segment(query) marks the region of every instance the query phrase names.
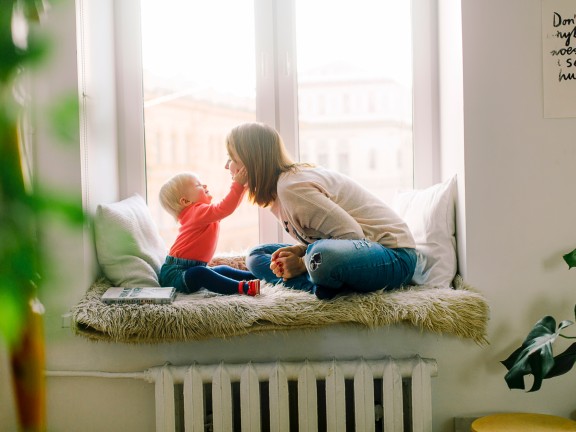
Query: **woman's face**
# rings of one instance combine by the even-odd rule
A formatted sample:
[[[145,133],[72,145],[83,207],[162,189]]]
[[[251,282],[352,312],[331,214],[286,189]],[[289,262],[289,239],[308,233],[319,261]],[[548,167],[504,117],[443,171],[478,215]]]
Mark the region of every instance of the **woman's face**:
[[[229,157],[226,163],[225,168],[229,170],[232,176],[234,176],[238,171],[240,169],[244,166],[241,161],[239,161],[237,154],[232,150],[230,150],[229,155]]]

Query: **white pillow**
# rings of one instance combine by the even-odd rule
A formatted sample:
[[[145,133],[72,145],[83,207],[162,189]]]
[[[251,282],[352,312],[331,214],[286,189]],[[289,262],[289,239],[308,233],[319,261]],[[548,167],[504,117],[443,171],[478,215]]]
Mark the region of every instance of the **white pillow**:
[[[450,287],[457,271],[456,241],[455,234],[455,212],[456,176],[446,181],[422,190],[415,190],[397,193],[393,207],[408,225],[415,239],[418,256],[418,260],[413,282],[417,284],[424,284],[437,287]]]
[[[99,205],[94,219],[95,239],[98,261],[105,276],[116,286],[131,287],[146,286],[155,287],[159,286],[158,274],[167,254],[167,249],[152,218],[146,203],[140,195],[136,194],[117,203]]]

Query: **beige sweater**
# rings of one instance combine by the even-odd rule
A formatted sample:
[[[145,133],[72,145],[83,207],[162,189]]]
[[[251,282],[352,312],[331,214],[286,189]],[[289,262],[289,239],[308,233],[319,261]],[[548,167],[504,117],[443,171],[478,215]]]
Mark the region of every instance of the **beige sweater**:
[[[290,172],[284,173],[280,176],[277,187],[277,198],[271,207],[272,212],[290,235],[303,244],[308,244],[320,239],[366,239],[377,242],[389,248],[415,248],[415,242],[405,222],[384,202],[351,179],[340,173],[319,167],[304,168],[294,173]]]

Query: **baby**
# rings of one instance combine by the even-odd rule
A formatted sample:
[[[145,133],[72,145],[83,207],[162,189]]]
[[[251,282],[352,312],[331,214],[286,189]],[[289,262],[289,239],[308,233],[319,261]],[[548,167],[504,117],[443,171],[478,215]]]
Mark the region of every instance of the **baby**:
[[[222,201],[212,204],[212,196],[196,174],[188,172],[177,174],[163,185],[159,194],[160,202],[164,209],[174,217],[180,224],[178,235],[161,269],[159,277],[161,286],[174,286],[179,292],[192,293],[202,288],[224,295],[239,294],[255,296],[260,294],[260,280],[256,279],[250,272],[223,265],[207,267],[215,252],[218,238],[220,220],[232,214],[239,205],[244,194],[247,177],[245,167],[234,174],[230,191]]]

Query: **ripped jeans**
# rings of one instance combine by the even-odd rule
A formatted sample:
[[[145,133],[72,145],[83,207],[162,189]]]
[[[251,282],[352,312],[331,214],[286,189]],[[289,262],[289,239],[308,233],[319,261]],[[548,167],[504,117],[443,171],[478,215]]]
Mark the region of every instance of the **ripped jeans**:
[[[331,298],[337,295],[352,292],[373,292],[381,289],[390,290],[410,283],[415,270],[417,258],[415,248],[387,248],[378,243],[366,240],[347,240],[327,239],[316,241],[308,246],[304,258],[304,262],[308,271],[304,274],[286,281],[278,277],[270,270],[271,254],[279,248],[289,246],[289,244],[266,244],[255,247],[249,251],[246,260],[247,267],[256,277],[272,284],[282,283],[289,288],[315,293],[319,298]]]

